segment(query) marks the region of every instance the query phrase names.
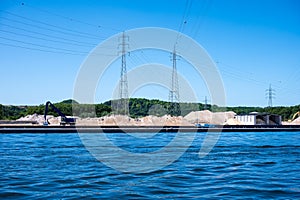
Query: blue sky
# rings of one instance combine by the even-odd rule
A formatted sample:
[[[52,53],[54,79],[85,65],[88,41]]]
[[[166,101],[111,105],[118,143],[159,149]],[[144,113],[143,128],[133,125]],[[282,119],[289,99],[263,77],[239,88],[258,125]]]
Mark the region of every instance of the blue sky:
[[[74,1],[44,0],[26,0],[22,1],[8,0],[0,0],[0,50],[1,54],[0,65],[0,104],[29,105],[41,104],[49,100],[56,102],[66,99],[72,98],[74,82],[81,65],[88,54],[95,46],[107,38],[122,31],[136,28],[149,27],[160,27],[180,31],[195,40],[204,47],[216,63],[222,77],[226,92],[227,106],[268,106],[265,91],[271,83],[275,93],[274,105],[300,105],[300,2],[296,0],[269,1],[191,0],[187,1],[183,0],[167,1],[162,0],[128,1],[115,1],[80,0]],[[181,59],[177,64],[179,73],[189,80],[197,95],[199,101],[203,101],[206,95],[210,100],[210,95],[202,80],[195,78],[193,70]],[[146,60],[151,60],[172,66],[167,53],[157,55],[150,51],[135,53],[127,59],[128,70],[134,69],[135,65],[141,64]],[[120,72],[118,62],[107,73],[105,85],[98,88],[96,102],[103,102],[110,99],[114,83],[118,80]],[[157,98],[164,100],[168,100],[168,91],[155,85],[145,87],[136,92],[133,97]]]

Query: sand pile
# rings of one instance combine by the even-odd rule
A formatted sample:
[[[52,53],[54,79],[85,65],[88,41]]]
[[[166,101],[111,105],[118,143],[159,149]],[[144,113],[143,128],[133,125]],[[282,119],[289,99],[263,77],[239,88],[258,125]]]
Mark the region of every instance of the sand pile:
[[[290,124],[295,125],[300,125],[300,117],[297,118],[290,123]]]
[[[164,126],[168,125],[170,126],[175,125],[179,125],[183,126],[194,125],[185,120],[182,116],[176,117],[172,117],[168,115],[162,116],[163,117],[151,116],[152,115],[139,118],[132,118],[127,116],[121,115],[113,115],[109,116],[106,116],[98,118],[88,118],[80,119],[82,118],[77,119],[77,125],[100,125],[121,126]]]
[[[16,120],[17,121],[35,121],[39,124],[43,124],[44,120],[44,116],[42,115],[35,114],[31,115],[28,115],[24,117],[22,117]]]
[[[48,121],[50,124],[51,125],[60,125],[61,119],[61,117],[59,117],[47,116]]]
[[[185,119],[181,116],[175,116],[165,115],[161,117],[155,116],[149,115],[151,116],[146,116],[135,120],[135,125],[145,126],[149,125],[148,126],[185,126],[193,125],[190,123]]]
[[[106,116],[98,118],[79,118],[76,120],[76,124],[79,125],[107,125],[114,126],[118,125],[120,126],[125,125],[129,125],[130,123],[133,119],[127,116],[117,115],[112,115],[110,116]]]
[[[99,122],[100,118],[78,118],[76,121],[76,125],[99,125],[98,120]]]
[[[243,125],[243,123],[234,118],[230,118],[222,125]]]
[[[161,124],[158,125],[177,126],[175,125],[180,126],[185,126],[194,125],[191,123],[183,117],[181,116],[175,116],[171,117],[170,115],[166,115],[161,117],[155,117],[157,118],[156,121],[157,121],[161,120],[160,121]],[[154,123],[153,125],[155,125]]]
[[[198,123],[217,124],[222,124],[226,123],[229,119],[233,119],[236,114],[237,113],[231,112],[233,111],[225,112],[216,112],[214,113],[208,110],[203,110],[205,111],[194,111],[186,115],[184,118],[185,119],[189,122],[193,124]],[[235,122],[233,121],[231,120],[231,122]]]
[[[161,117],[151,115],[139,118],[132,118],[128,116],[120,115],[113,115],[96,118],[77,118],[76,123],[78,125],[96,125],[119,126],[192,126],[197,123],[220,124],[240,124],[238,121],[233,119],[236,114],[232,111],[228,112],[216,112],[214,113],[210,111],[207,110],[203,111],[198,111],[190,113],[184,117],[180,116],[175,116],[165,115]],[[28,115],[17,120],[22,121],[35,121],[39,124],[44,124],[44,116],[42,115],[32,114],[34,115]],[[61,121],[61,117],[56,117],[49,115],[47,115],[48,122],[52,125],[59,125]]]
[[[148,125],[157,126],[185,126],[194,125],[190,123],[185,119],[181,116],[175,116],[165,115],[161,117],[155,116],[149,115],[151,116],[147,116],[137,119],[135,125],[139,125],[144,126]]]
[[[22,117],[16,120],[17,121],[35,121],[39,124],[42,125],[44,122],[44,115],[32,114],[34,115],[28,115],[24,117]],[[48,122],[52,125],[59,125],[61,120],[61,117],[55,117],[52,115],[47,115]]]
[[[283,120],[282,125],[300,125],[300,117],[296,118],[295,120],[291,121],[284,121]]]

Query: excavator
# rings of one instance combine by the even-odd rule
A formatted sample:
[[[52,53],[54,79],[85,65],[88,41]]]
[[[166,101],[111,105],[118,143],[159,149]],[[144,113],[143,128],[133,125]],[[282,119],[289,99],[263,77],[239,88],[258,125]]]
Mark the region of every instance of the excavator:
[[[292,119],[288,120],[288,122],[291,122],[296,119],[297,116],[300,117],[300,111],[296,112],[293,116]]]
[[[290,121],[291,121],[295,120],[297,116],[300,117],[300,111],[299,111],[295,113]]]
[[[60,125],[64,125],[63,126],[67,124],[71,125],[75,125],[76,121],[76,118],[74,118],[68,117],[64,114],[49,101],[47,101],[45,107],[44,117],[44,121],[43,125],[46,126],[48,126],[50,124],[48,120],[46,118],[48,112],[49,106],[50,105],[53,110],[58,114],[61,116],[61,120]]]

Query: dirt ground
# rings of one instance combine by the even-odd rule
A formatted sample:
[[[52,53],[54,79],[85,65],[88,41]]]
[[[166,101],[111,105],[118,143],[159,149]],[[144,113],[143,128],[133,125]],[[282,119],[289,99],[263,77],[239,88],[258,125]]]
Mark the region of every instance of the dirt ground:
[[[235,112],[218,112],[214,113],[207,110],[204,111],[198,111],[192,112],[185,116],[174,116],[166,115],[161,117],[155,116],[149,116],[138,118],[132,118],[127,116],[121,115],[113,115],[96,118],[77,118],[76,125],[116,125],[120,126],[124,125],[137,126],[192,126],[197,123],[222,124],[239,124],[235,119],[234,121]],[[42,125],[44,121],[44,116],[42,115],[32,114],[34,115],[28,115],[17,120],[22,121],[35,121],[39,124]],[[59,125],[62,118],[49,115],[48,114],[47,119],[50,125]]]

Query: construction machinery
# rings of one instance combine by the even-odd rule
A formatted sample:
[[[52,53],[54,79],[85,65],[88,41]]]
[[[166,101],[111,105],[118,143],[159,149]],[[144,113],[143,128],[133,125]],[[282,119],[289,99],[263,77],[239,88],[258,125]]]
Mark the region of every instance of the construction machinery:
[[[299,111],[295,113],[292,118],[291,121],[295,120],[297,116],[300,117],[300,111]]]
[[[49,104],[51,108],[60,116],[61,116],[61,120],[60,125],[64,125],[68,124],[71,125],[75,125],[76,121],[76,118],[70,117],[68,117],[63,113],[49,101],[48,100],[45,106],[44,119],[44,123],[42,123],[46,126],[50,124],[46,117],[48,113],[49,108]]]

